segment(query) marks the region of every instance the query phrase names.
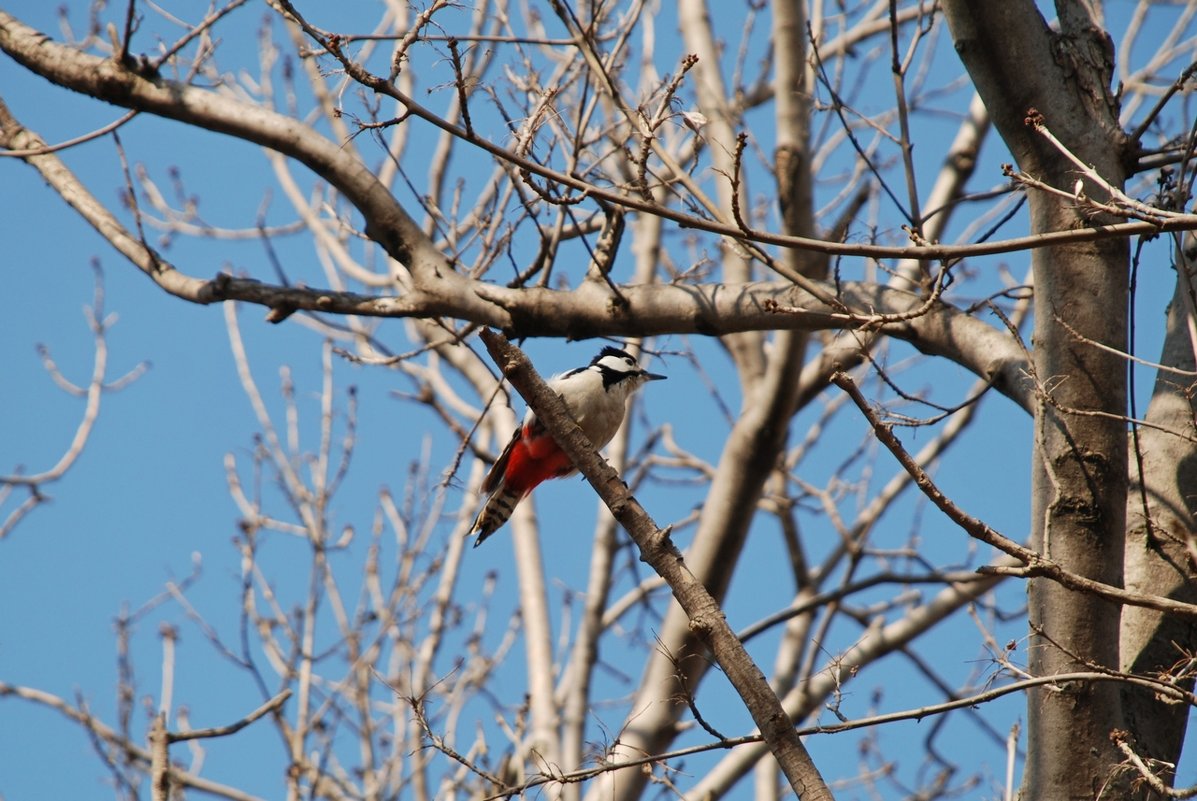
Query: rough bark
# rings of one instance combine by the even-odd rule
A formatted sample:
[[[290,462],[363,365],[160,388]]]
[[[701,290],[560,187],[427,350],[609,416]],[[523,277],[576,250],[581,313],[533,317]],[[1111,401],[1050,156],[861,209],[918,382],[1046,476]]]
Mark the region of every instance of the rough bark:
[[[1127,464],[1123,416],[1126,411],[1125,364],[1118,354],[1092,346],[1095,342],[1123,352],[1126,347],[1128,249],[1124,242],[1056,248],[1032,254],[1036,297],[1033,364],[1040,397],[1035,412],[1035,450],[1033,458],[1032,547],[1072,571],[1110,585],[1122,582]],[[1059,188],[1073,186],[1075,167],[1024,121],[1038,113],[1057,139],[1117,188],[1126,178],[1124,137],[1117,123],[1117,105],[1109,89],[1113,56],[1107,35],[1079,13],[1061,13],[1062,31],[1054,34],[1031,1],[979,4],[952,0],[943,4],[956,48],[1020,168]],[[1115,685],[1073,685],[1033,691],[1028,700],[1027,760],[1022,792],[1032,798],[1093,798],[1113,779],[1120,758],[1109,735],[1122,724],[1121,697]],[[1040,578],[1028,585],[1030,640],[1028,658],[1033,675],[1051,675],[1094,666],[1118,668],[1119,608],[1091,595],[1079,595]],[[1061,230],[1090,224],[1073,202],[1036,192],[1029,197],[1032,231]],[[1102,195],[1098,187],[1085,187],[1092,196]]]

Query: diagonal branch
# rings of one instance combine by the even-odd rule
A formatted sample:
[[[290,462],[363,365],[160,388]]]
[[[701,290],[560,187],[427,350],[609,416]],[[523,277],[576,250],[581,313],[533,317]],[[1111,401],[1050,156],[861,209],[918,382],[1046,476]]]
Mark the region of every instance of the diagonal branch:
[[[640,550],[641,558],[669,583],[675,597],[744,702],[795,792],[803,799],[829,799],[833,798],[780,702],[727,623],[722,611],[702,584],[690,572],[666,530],[659,529],[614,470],[600,456],[569,415],[561,401],[538,376],[525,355],[502,336],[484,329],[480,334],[491,355],[507,377],[629,534]]]
[[[273,712],[277,712],[292,694],[291,688],[287,688],[270,699],[254,710],[235,722],[224,726],[175,732],[166,732],[166,740],[171,743],[196,739],[220,737],[231,735],[239,731],[264,716]]]
[[[1090,579],[1070,571],[1051,559],[1001,534],[980,520],[964,512],[942,492],[905,449],[892,431],[892,426],[882,421],[847,374],[838,371],[831,381],[847,393],[865,416],[878,438],[912,476],[920,489],[941,511],[973,537],[1021,561],[1025,567],[981,567],[978,572],[994,575],[1007,575],[1023,577],[1045,577],[1070,590],[1095,595],[1113,602],[1197,618],[1197,606],[1153,594],[1132,592]]]

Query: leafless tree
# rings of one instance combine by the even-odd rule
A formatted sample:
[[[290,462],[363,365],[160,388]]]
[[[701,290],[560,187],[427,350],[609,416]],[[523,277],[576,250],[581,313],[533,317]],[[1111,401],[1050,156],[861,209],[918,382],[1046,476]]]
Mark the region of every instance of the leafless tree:
[[[121,794],[136,796],[147,777],[162,799],[176,786],[247,799],[201,762],[171,763],[169,746],[270,724],[279,731],[288,798],[501,798],[523,793],[568,799],[723,798],[751,772],[755,799],[876,793],[888,797],[1013,796],[1017,778],[986,780],[994,765],[1022,763],[1022,798],[1161,798],[1195,793],[1174,788],[1197,671],[1197,419],[1197,253],[1186,247],[1197,135],[1191,106],[1197,3],[1138,3],[1115,29],[1096,0],[1058,0],[1052,22],[1031,0],[745,3],[379,2],[372,28],[341,4],[229,0],[185,22],[149,1],[62,18],[63,43],[0,10],[0,50],[45,81],[124,109],[104,128],[51,145],[0,102],[0,142],[165,294],[201,305],[223,302],[233,355],[262,432],[249,458],[228,457],[227,479],[239,516],[240,619],[211,622],[175,583],[163,595],[260,696],[261,706],[237,723],[196,732],[170,701],[175,636],[168,631],[153,725],[104,724],[79,703],[3,682],[0,691],[62,711],[89,731]],[[462,577],[483,472],[516,423],[504,375],[537,410],[615,515],[597,510],[585,586],[569,587],[564,604],[547,581],[538,522],[529,504],[513,516],[515,611]],[[608,449],[609,474],[517,351],[486,327],[517,337],[613,338],[668,361],[691,402],[668,417],[637,415]],[[332,502],[349,478],[357,436],[357,395],[337,389],[340,362],[404,376],[403,403],[427,409],[460,446],[444,459],[422,445],[403,491],[381,493],[372,522],[345,519]],[[1002,403],[1029,418],[1030,497],[1000,504],[1027,509],[1026,531],[1005,531],[967,507],[962,477],[937,465],[1026,466],[967,443]],[[314,422],[284,373],[280,416],[254,380],[235,306],[265,307],[267,321],[319,331],[324,378]],[[207,220],[185,188],[188,169],[221,170],[218,136],[259,146],[266,167],[257,186],[233,174],[239,194],[263,198],[255,220]],[[122,146],[122,131],[163,118],[212,134],[213,149],[171,176],[157,173]],[[107,206],[69,167],[75,144],[107,136],[119,158],[124,207]],[[879,738],[887,721],[932,718],[919,771],[897,771]],[[859,772],[830,771],[805,749],[815,738],[861,728]],[[281,539],[303,551],[309,571],[302,589],[279,586],[264,566],[263,544]],[[245,273],[205,268],[187,247],[211,239],[242,247]],[[1147,320],[1132,315],[1139,281],[1176,281],[1172,304]],[[890,676],[917,676],[934,694],[895,710],[883,691]],[[786,598],[755,623],[728,610],[752,593]],[[682,422],[721,429],[719,454],[707,458]],[[963,715],[981,747],[954,749],[945,727]],[[1023,695],[1026,722],[1011,731],[995,700]],[[499,680],[504,659],[522,647],[523,687]],[[977,172],[982,145],[1007,152],[1003,171]],[[732,724],[712,717],[732,696],[752,714]],[[1138,409],[1131,381],[1154,375],[1150,404]],[[947,621],[971,615],[973,640],[946,631]],[[258,9],[257,53],[224,41],[251,34]],[[1162,351],[1141,356],[1134,342],[1151,330]],[[956,532],[955,549],[928,543],[937,528]],[[928,655],[956,653],[952,669]]]

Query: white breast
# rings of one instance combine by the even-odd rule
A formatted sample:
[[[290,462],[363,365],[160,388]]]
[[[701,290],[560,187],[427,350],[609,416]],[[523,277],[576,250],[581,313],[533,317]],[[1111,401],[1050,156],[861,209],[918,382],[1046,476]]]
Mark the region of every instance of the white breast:
[[[604,387],[601,374],[594,370],[583,370],[568,375],[550,380],[549,385],[562,396],[568,410],[596,448],[603,448],[616,434],[624,418],[627,398],[631,389],[630,382],[619,382],[608,389]]]

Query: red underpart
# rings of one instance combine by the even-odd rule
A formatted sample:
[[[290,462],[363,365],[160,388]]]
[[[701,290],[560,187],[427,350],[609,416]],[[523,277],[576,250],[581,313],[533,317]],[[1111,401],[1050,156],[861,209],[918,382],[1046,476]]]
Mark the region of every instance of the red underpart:
[[[504,482],[507,488],[515,491],[527,493],[545,480],[563,475],[573,469],[573,464],[548,433],[532,434],[526,425],[522,430],[519,439],[513,444],[504,476]]]

